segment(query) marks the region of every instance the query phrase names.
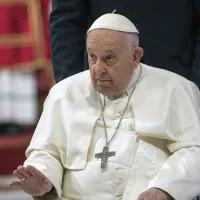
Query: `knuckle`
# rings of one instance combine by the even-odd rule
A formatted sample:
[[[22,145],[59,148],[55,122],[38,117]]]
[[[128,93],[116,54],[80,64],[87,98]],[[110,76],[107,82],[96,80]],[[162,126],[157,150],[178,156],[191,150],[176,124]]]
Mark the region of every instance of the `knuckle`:
[[[144,196],[143,192],[142,195],[141,193],[138,197],[138,200],[142,200]]]

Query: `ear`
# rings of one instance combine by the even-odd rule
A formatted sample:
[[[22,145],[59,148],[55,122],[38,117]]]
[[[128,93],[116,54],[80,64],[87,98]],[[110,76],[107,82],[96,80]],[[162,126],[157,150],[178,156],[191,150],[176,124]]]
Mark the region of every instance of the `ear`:
[[[133,64],[136,68],[140,62],[141,59],[143,55],[143,49],[141,47],[137,47],[136,46],[135,51],[133,55]]]

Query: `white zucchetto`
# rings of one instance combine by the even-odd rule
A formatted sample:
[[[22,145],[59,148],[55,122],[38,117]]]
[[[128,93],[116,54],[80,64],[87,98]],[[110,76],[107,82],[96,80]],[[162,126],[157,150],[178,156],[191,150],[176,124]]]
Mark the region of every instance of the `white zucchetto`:
[[[87,32],[88,33],[91,31],[99,29],[107,29],[112,30],[129,33],[135,33],[139,34],[139,32],[135,26],[129,19],[122,15],[113,13],[108,13],[101,16],[97,19],[96,19]]]

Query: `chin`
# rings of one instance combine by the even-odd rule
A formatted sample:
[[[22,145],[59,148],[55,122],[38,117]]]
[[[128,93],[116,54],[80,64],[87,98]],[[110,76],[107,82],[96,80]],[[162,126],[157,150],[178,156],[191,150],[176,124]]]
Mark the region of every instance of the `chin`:
[[[114,90],[112,89],[114,88],[106,85],[101,85],[95,84],[94,88],[100,93],[105,96],[113,96],[117,94],[119,93]]]
[[[110,92],[110,88],[106,87],[102,86],[104,87],[100,86],[98,86],[96,85],[95,89],[100,93],[105,96],[109,96]]]
[[[102,95],[107,96],[113,96],[117,94],[117,93],[112,90],[109,88],[103,88],[101,87],[96,90],[102,94]]]

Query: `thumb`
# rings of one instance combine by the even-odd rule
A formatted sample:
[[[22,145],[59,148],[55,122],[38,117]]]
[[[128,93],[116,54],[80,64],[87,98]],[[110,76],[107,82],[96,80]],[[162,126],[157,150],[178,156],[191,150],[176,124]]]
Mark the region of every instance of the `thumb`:
[[[44,179],[43,179],[41,184],[42,188],[46,189],[48,192],[52,189],[52,183],[46,178]]]
[[[137,200],[144,200],[145,199],[143,193],[140,195],[139,196]]]
[[[21,187],[21,182],[19,181],[12,181],[14,182],[10,182],[8,186],[13,187]]]

